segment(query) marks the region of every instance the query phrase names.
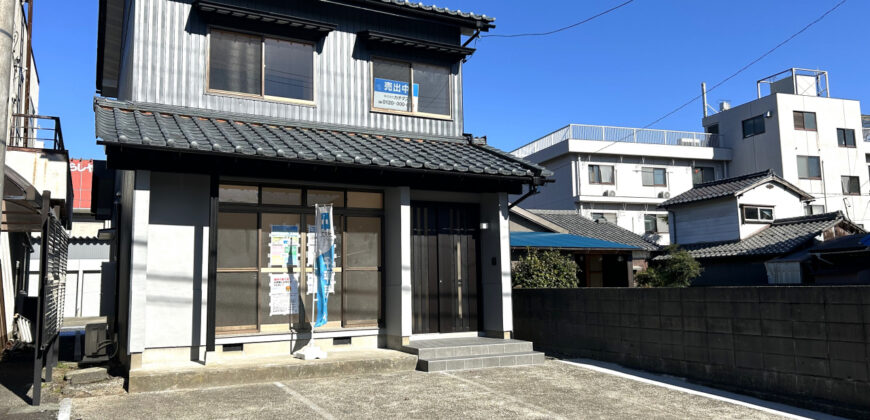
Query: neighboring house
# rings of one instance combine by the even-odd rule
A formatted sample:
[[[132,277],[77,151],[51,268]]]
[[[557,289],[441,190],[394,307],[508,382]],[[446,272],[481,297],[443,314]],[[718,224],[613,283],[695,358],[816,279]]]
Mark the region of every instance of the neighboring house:
[[[817,214],[839,210],[860,226],[870,222],[870,119],[861,115],[859,101],[828,97],[826,72],[794,69],[758,82],[759,99],[733,108],[727,102],[720,105],[721,112],[703,118],[704,133],[571,124],[514,150],[511,154],[543,165],[554,172],[556,182],[541,188],[539,193],[522,201],[525,207],[578,210],[587,217],[607,220],[662,244],[668,244],[667,218],[657,205],[701,183],[772,169],[775,173],[812,195],[813,200],[805,204],[803,214]],[[762,97],[761,85],[772,85],[772,94]]]
[[[853,233],[862,232],[861,228],[852,223],[840,212],[803,216],[804,203],[813,200],[812,196],[770,171],[766,171],[702,184],[661,204],[668,211],[671,227],[671,241],[685,249],[702,263],[704,270],[701,276],[693,281],[693,285],[737,285],[783,283],[779,275],[765,268],[765,263],[806,249],[822,241]]]
[[[810,248],[807,253],[812,257],[808,270],[808,280],[814,284],[870,284],[870,234],[863,233],[841,237],[830,240]]]
[[[33,343],[34,337],[39,343],[40,350],[47,350],[55,343],[54,338],[62,321],[62,313],[56,309],[63,305],[63,277],[61,273],[55,278],[44,271],[43,282],[28,278],[28,270],[40,272],[38,257],[34,266],[28,267],[32,257],[31,234],[38,234],[53,243],[52,251],[46,261],[53,264],[66,253],[64,227],[69,227],[72,201],[68,154],[64,147],[59,118],[39,115],[39,79],[33,51],[29,41],[28,18],[24,2],[13,1],[2,4],[6,9],[0,11],[0,31],[4,40],[3,47],[0,51],[0,65],[7,66],[1,73],[9,78],[0,82],[9,88],[7,97],[2,97],[0,144],[4,152],[0,156],[0,179],[2,183],[3,216],[0,228],[0,352],[11,346]],[[19,330],[19,335],[13,336],[15,314],[27,318],[31,331]],[[37,319],[44,319],[37,330]],[[18,324],[27,327],[26,322]]]
[[[96,219],[91,207],[92,186],[95,160],[71,159],[70,164],[71,177],[74,194],[72,220],[70,232],[65,293],[64,316],[66,325],[77,324],[76,318],[87,318],[107,315],[114,300],[111,294],[112,285],[108,285],[110,294],[104,297],[102,293],[103,288],[101,271],[103,264],[109,261],[110,241],[98,238],[99,231],[109,227],[109,222]],[[30,277],[35,278],[38,274],[39,240],[34,240],[34,252],[31,256]],[[105,165],[105,161],[95,161],[99,164]]]
[[[870,175],[868,169],[870,149],[866,132],[862,135],[863,125],[859,101],[830,97],[827,71],[790,69],[757,82],[758,98],[738,106],[725,106],[722,110],[703,119],[705,131],[718,134],[721,146],[731,149],[733,156],[728,165],[730,176],[738,176],[769,169],[813,196],[813,200],[806,203],[805,214],[815,214],[840,211],[859,226],[870,227]]]
[[[511,234],[512,260],[517,260],[527,247],[553,249],[573,254],[579,267],[578,278],[582,286],[595,287],[626,287],[634,285],[634,273],[645,268],[651,252],[658,251],[658,246],[627,230],[602,220],[594,221],[583,216],[578,211],[535,210],[512,207],[510,225]]]
[[[576,211],[592,220],[603,220],[622,227],[660,245],[667,245],[669,240],[667,215],[657,206],[670,197],[689,190],[695,184],[726,177],[726,163],[731,157],[730,150],[718,148],[715,134],[572,124],[515,150],[511,153],[545,166],[555,173],[555,181],[523,201],[523,205],[530,208],[568,210]]]
[[[110,0],[101,3],[97,75],[100,97],[94,103],[98,143],[105,146],[110,167],[119,169],[117,214],[119,315],[116,325],[122,362],[132,369],[188,360],[211,361],[232,348],[246,355],[293,352],[311,340],[327,350],[335,343],[349,343],[350,348],[385,346],[399,350],[417,336],[460,332],[506,339],[512,334],[508,195],[545,182],[549,171],[487,145],[485,139],[464,135],[462,61],[475,51],[462,45],[463,38],[494,28],[492,17],[397,1],[345,0],[322,2],[210,1]],[[329,298],[328,323],[311,331],[304,309],[311,310],[303,274],[314,261],[303,253],[287,255],[288,264],[273,264],[269,236],[306,231],[315,224],[313,204],[333,204],[336,232],[336,293]],[[288,277],[302,298],[289,304],[272,296],[272,276]],[[306,234],[296,238],[305,250]]]

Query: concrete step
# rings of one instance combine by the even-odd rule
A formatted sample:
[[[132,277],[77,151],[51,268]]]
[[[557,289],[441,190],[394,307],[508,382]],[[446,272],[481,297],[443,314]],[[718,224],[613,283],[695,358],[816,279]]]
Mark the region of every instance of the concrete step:
[[[421,359],[429,360],[456,357],[506,354],[531,352],[533,348],[532,342],[508,339],[472,338],[473,339],[428,340],[413,342],[403,348],[403,351],[416,355]]]
[[[529,352],[506,353],[483,355],[460,356],[434,359],[427,360],[419,358],[416,369],[428,372],[448,371],[457,370],[512,366],[539,364],[545,362],[545,354],[540,352],[528,351]]]

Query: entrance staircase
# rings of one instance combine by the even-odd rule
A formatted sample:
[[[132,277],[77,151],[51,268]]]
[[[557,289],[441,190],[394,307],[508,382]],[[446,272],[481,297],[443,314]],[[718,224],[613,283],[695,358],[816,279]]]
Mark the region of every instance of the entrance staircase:
[[[545,358],[544,353],[533,351],[532,342],[518,340],[477,337],[464,337],[462,338],[444,338],[416,340],[403,347],[403,351],[419,356],[416,369],[429,372],[525,365],[539,364],[544,362]]]

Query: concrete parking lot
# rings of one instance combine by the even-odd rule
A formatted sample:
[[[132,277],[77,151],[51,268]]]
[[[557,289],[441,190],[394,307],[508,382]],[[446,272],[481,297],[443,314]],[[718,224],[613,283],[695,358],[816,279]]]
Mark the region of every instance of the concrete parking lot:
[[[408,372],[291,381],[243,386],[72,399],[71,418],[140,418],[145,419],[168,418],[286,418],[291,415],[296,418],[445,418],[719,418],[776,418],[801,416],[822,417],[818,414],[780,405],[713,391],[716,395],[685,389],[638,377],[630,371],[626,374],[597,367],[549,360],[543,365],[436,373]]]

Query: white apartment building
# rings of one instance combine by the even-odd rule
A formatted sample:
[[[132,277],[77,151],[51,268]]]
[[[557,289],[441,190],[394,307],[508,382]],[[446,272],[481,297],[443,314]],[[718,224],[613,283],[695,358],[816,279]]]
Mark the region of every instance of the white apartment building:
[[[514,155],[543,165],[555,173],[555,183],[542,187],[538,193],[523,200],[522,207],[532,209],[570,209],[595,220],[605,220],[643,236],[648,240],[663,245],[669,244],[667,212],[657,206],[666,200],[691,189],[693,185],[727,177],[727,163],[731,158],[731,150],[717,146],[717,136],[709,133],[674,131],[571,124],[513,151]]]
[[[841,211],[853,222],[864,227],[870,227],[870,175],[867,170],[870,157],[869,137],[863,133],[860,101],[830,97],[827,71],[793,68],[756,82],[758,99],[734,107],[720,106],[720,111],[703,119],[705,131],[718,134],[720,145],[731,150],[733,156],[728,165],[730,176],[738,176],[769,169],[816,198],[805,207],[806,214]]]
[[[522,207],[529,209],[572,209],[590,218],[607,220],[662,245],[669,244],[667,212],[657,206],[668,198],[682,193],[700,183],[764,171],[768,169],[816,197],[805,209],[806,214],[841,211],[856,224],[870,228],[870,146],[870,118],[862,118],[858,100],[830,98],[826,72],[792,69],[758,82],[759,99],[733,108],[724,103],[720,111],[703,119],[705,133],[571,124],[521,147],[511,152],[516,156],[541,164],[555,173],[555,183],[541,187],[539,192],[522,200]],[[774,93],[763,96],[761,92],[770,90]]]

